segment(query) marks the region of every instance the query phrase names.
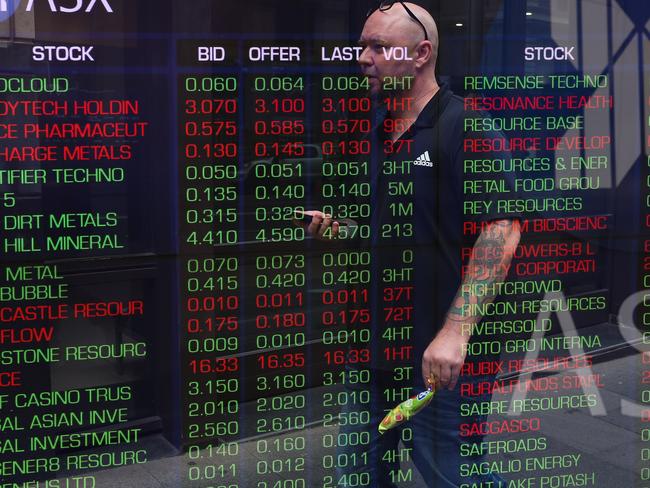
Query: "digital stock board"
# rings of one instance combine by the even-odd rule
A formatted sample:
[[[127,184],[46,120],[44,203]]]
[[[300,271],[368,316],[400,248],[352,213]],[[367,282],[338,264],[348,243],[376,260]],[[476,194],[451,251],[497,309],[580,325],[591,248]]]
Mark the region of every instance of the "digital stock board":
[[[417,1],[313,0],[0,0],[0,488],[166,487],[171,488],[444,487],[479,488],[649,487],[650,480],[650,4],[641,0],[429,0]]]

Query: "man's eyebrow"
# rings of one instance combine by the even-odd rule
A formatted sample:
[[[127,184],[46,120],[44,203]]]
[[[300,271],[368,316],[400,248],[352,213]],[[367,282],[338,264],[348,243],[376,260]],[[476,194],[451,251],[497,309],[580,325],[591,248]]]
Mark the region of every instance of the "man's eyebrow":
[[[357,42],[358,45],[379,44],[387,44],[386,40],[382,38],[378,37],[372,37],[370,38],[360,38]]]

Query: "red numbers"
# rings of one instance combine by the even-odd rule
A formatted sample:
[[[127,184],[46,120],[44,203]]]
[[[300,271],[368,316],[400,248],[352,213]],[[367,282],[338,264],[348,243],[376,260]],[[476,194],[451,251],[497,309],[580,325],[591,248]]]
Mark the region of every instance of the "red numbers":
[[[367,347],[362,349],[339,349],[325,352],[324,357],[328,365],[338,365],[351,364],[366,363],[370,362],[370,351]]]
[[[198,122],[190,121],[185,123],[185,135],[188,137],[206,137],[224,135],[229,136],[233,136],[237,135],[237,126],[235,121],[206,121]]]
[[[277,143],[279,142],[270,143],[256,142],[254,148],[254,153],[256,157],[303,157],[305,152],[304,149],[303,142],[295,142]]]
[[[283,368],[287,369],[290,368],[303,367],[305,364],[305,360],[304,353],[285,353],[283,354],[274,354],[258,355],[257,361],[260,369],[278,369]]]
[[[303,113],[305,109],[304,100],[300,98],[274,98],[270,100],[260,99],[255,99],[255,113],[270,113],[268,112],[277,113],[288,114]]]
[[[191,297],[187,299],[187,310],[191,312],[201,312],[205,311],[209,312],[213,311],[236,310],[239,305],[239,297],[236,295],[231,295],[229,296],[209,296],[201,298]]]
[[[411,126],[415,119],[402,119],[400,118],[396,119],[388,118],[384,120],[383,126],[385,133],[402,133],[406,131]]]
[[[304,122],[301,120],[273,120],[267,121],[261,120],[257,120],[254,125],[254,132],[256,136],[269,135],[301,135],[305,133]]]
[[[332,156],[336,154],[341,155],[369,155],[371,151],[371,145],[369,140],[349,140],[340,142],[328,141],[322,141],[322,149],[323,155]]]
[[[351,309],[349,310],[342,310],[338,312],[328,311],[323,311],[321,317],[323,325],[329,326],[334,325],[368,324],[370,321],[370,309]]]
[[[322,121],[322,132],[325,134],[348,134],[369,133],[371,129],[370,119],[340,119],[335,121],[327,119]]]
[[[288,293],[258,294],[256,297],[256,308],[279,308],[295,306],[303,306],[303,292],[298,292],[296,293]]]
[[[365,97],[334,98],[327,97],[322,99],[322,110],[327,113],[338,112],[337,111],[354,113],[359,112],[369,112],[371,109],[371,103],[369,98]]]
[[[195,115],[218,114],[222,113],[229,114],[237,114],[237,99],[206,99],[202,100],[190,99],[185,99],[185,113],[189,115]]]
[[[222,357],[222,358],[191,360],[189,364],[191,372],[195,374],[223,373],[228,372],[235,372],[239,370],[239,361],[237,357]]]
[[[297,312],[295,313],[287,313],[268,315],[256,315],[256,328],[261,329],[283,328],[298,327],[305,327],[305,314],[302,312]]]
[[[650,371],[642,371],[642,378],[641,383],[644,384],[650,384]]]
[[[398,287],[388,287],[384,288],[383,293],[383,301],[388,302],[399,301],[403,299],[406,300],[411,300],[412,294],[414,287],[410,286],[400,286]]]
[[[322,293],[322,302],[326,305],[356,303],[368,303],[368,289],[356,290],[351,290],[343,289],[335,292],[330,290],[327,290]]]
[[[212,158],[220,158],[227,157],[232,158],[237,157],[238,151],[238,147],[236,143],[213,143],[209,144],[200,145],[194,144],[185,144],[185,156],[189,159]]]
[[[196,333],[228,331],[234,331],[238,330],[239,326],[238,318],[234,316],[229,316],[225,317],[217,316],[201,320],[194,318],[187,320],[187,332],[192,334]]]

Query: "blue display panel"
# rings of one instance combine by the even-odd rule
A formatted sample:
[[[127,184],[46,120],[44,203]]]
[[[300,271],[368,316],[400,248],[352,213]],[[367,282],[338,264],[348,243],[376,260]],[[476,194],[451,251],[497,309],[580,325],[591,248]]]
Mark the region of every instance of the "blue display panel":
[[[650,86],[648,80],[650,7],[642,2],[581,0],[370,2],[226,1],[0,0],[0,478],[0,487],[252,487],[259,488],[427,486],[496,487],[646,486],[650,478],[649,295]]]

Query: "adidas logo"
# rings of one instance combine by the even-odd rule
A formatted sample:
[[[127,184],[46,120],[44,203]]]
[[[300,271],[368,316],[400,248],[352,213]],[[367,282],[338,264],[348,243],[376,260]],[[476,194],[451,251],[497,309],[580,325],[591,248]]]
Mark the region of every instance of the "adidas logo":
[[[430,158],[429,153],[430,152],[426,151],[412,162],[414,163],[412,164],[422,166],[433,167],[433,164]]]

